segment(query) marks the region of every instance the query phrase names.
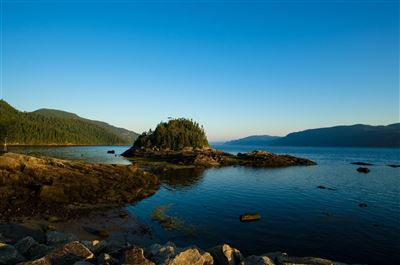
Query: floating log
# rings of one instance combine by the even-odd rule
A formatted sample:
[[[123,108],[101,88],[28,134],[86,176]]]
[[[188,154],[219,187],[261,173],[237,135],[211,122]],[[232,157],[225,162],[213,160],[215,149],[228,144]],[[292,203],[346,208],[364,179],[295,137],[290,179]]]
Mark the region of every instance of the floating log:
[[[110,150],[106,152],[109,154],[115,154],[115,150]]]
[[[240,221],[243,222],[247,222],[256,221],[261,219],[261,215],[258,213],[246,213],[241,215],[240,216]]]

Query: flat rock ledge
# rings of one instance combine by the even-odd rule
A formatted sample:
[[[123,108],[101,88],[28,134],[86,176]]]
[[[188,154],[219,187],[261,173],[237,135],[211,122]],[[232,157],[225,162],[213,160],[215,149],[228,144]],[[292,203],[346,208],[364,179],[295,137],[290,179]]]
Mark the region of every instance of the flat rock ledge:
[[[232,166],[236,165],[252,167],[261,167],[265,168],[274,167],[300,166],[315,165],[316,163],[308,159],[295,157],[288,155],[280,155],[262,151],[256,151],[245,153],[239,153],[235,155],[211,148],[195,149],[185,149],[181,151],[166,150],[143,148],[137,149],[139,148],[132,148],[124,152],[122,155],[133,159],[137,159],[138,162],[157,162],[161,161],[179,165],[191,165],[199,167],[211,167]]]
[[[216,246],[205,251],[195,246],[185,247],[177,247],[173,242],[168,242],[164,245],[158,244],[154,244],[148,247],[144,248],[124,242],[118,242],[101,240],[85,241],[79,241],[75,236],[58,232],[48,232],[47,238],[56,238],[61,239],[56,242],[50,241],[40,243],[29,237],[23,238],[13,245],[0,242],[0,265],[88,265],[96,264],[101,265],[117,265],[121,264],[126,265],[297,265],[346,265],[346,264],[325,259],[310,257],[292,257],[280,252],[272,252],[257,256],[253,255],[246,257],[242,255],[240,251],[226,244]],[[50,233],[58,233],[56,236]]]
[[[44,213],[63,217],[80,211],[85,212],[96,207],[134,202],[154,194],[160,185],[157,177],[149,172],[144,172],[134,165],[119,165],[93,164],[80,161],[71,161],[45,157],[36,157],[12,153],[3,153],[0,157],[0,220],[6,220],[11,217],[22,216],[33,216]]]

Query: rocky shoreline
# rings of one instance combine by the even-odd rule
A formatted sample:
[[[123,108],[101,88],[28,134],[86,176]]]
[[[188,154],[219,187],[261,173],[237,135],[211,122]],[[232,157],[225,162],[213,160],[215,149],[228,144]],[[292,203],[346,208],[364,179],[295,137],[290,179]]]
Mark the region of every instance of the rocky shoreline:
[[[316,163],[308,159],[295,157],[288,155],[280,155],[262,151],[256,151],[245,153],[239,153],[235,155],[215,149],[209,148],[196,149],[188,148],[180,151],[166,150],[155,148],[151,149],[147,148],[138,148],[132,147],[121,155],[134,160],[137,159],[146,159],[146,162],[165,162],[173,164],[209,168],[207,167],[240,166],[270,168],[277,167],[300,166],[316,165]]]
[[[88,240],[80,240],[77,236],[73,234],[54,231],[48,231],[42,242],[36,240],[30,236],[23,237],[16,241],[0,236],[0,265],[12,265],[16,264],[25,265],[91,265],[96,264],[103,265],[107,264],[112,265],[124,264],[125,265],[294,265],[298,264],[311,265],[345,265],[345,263],[337,262],[326,259],[311,257],[294,257],[281,252],[272,252],[260,255],[243,256],[240,251],[226,244],[220,245],[204,250],[195,246],[183,247],[178,247],[172,242],[168,242],[164,244],[153,244],[146,247],[132,245],[128,242],[102,239]]]
[[[18,221],[18,217],[42,215],[50,216],[54,215],[64,218],[68,218],[87,213],[89,210],[112,205],[120,205],[134,202],[154,194],[160,185],[158,177],[148,172],[144,172],[134,165],[118,165],[94,164],[77,161],[64,160],[47,157],[36,157],[12,153],[3,153],[0,157],[0,221]]]
[[[35,157],[11,153],[2,153],[0,159],[0,265],[54,265],[128,264],[143,265],[283,265],[308,264],[312,265],[345,264],[321,258],[307,257],[293,257],[281,252],[268,253],[257,256],[253,255],[245,257],[240,251],[226,244],[217,246],[204,250],[195,246],[177,247],[174,243],[154,244],[154,240],[143,240],[147,237],[151,237],[151,233],[142,225],[125,211],[118,210],[119,206],[140,200],[153,194],[161,186],[157,176],[140,169],[140,163],[136,165],[109,165],[95,164],[44,157]],[[235,156],[216,150],[210,149],[206,151],[188,151],[184,153],[168,153],[156,151],[150,155],[153,160],[155,154],[160,154],[160,159],[176,165],[187,165],[199,167],[238,165],[258,167],[271,167],[297,165],[314,165],[312,161],[285,155],[277,155],[258,151]],[[29,223],[36,218],[35,229],[29,228]],[[90,216],[95,210],[99,210],[98,216]],[[147,151],[142,153],[142,158],[147,158]],[[103,209],[109,209],[109,213]]]

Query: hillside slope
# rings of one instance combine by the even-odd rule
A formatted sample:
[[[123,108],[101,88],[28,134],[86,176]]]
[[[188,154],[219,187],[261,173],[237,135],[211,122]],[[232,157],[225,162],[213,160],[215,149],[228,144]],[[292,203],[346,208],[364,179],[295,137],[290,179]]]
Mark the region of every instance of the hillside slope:
[[[32,112],[20,112],[3,100],[0,100],[0,140],[2,143],[6,136],[8,144],[30,145],[131,145],[137,137],[136,133],[98,121],[94,121],[82,118],[75,114],[56,110],[43,109]]]

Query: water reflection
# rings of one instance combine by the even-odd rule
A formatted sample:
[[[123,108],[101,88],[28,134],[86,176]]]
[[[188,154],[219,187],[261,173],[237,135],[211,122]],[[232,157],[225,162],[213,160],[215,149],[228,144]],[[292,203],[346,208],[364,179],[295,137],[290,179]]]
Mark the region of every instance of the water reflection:
[[[183,168],[181,169],[173,169],[165,171],[159,174],[160,181],[162,182],[167,189],[180,190],[189,189],[197,186],[202,183],[205,169],[201,168]]]

